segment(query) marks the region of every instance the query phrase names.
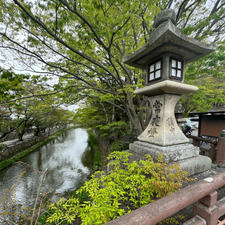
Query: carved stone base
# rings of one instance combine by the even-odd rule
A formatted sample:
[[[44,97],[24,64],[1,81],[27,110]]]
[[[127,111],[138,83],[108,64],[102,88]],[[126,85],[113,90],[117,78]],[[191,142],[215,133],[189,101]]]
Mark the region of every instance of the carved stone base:
[[[166,161],[172,162],[181,160],[186,158],[195,157],[199,155],[199,148],[189,143],[167,146],[160,146],[152,144],[145,142],[137,141],[129,145],[129,149],[141,155],[149,154],[151,155],[153,159],[157,159],[159,155],[163,154],[165,158]]]
[[[204,172],[208,170],[211,170],[212,162],[212,161],[209,157],[200,155],[195,157],[185,159],[177,162],[180,166],[180,167],[183,171],[187,171],[189,176],[198,174]]]
[[[211,165],[212,163],[210,158],[208,157],[199,155],[199,148],[189,143],[169,146],[160,146],[144,142],[137,141],[135,142],[130,144],[129,147],[129,151],[133,154],[132,158],[135,160],[139,161],[140,159],[144,159],[146,154],[150,154],[153,159],[157,160],[158,156],[162,154],[164,155],[166,161],[170,163],[176,163],[180,164],[181,169],[188,172],[189,176],[192,175],[200,173],[211,169]]]

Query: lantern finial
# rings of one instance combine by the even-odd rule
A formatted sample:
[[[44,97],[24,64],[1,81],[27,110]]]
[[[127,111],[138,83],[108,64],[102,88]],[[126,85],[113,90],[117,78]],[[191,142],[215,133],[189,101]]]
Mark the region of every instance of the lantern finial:
[[[171,21],[175,26],[176,24],[176,15],[174,10],[172,9],[166,9],[162,11],[155,17],[154,22],[154,26],[156,29],[159,25],[168,20],[172,20]]]

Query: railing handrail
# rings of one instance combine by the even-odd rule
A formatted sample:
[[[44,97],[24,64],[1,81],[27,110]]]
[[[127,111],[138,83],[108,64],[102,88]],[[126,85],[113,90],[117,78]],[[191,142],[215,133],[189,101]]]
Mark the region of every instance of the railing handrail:
[[[219,143],[218,142],[214,140],[215,141],[211,140],[209,139],[211,138],[203,138],[198,136],[188,135],[186,136],[189,138],[190,138],[194,139],[198,141],[202,141],[210,143],[215,145],[215,144]]]
[[[122,216],[114,220],[107,223],[107,225],[154,225],[159,222],[174,214],[184,208],[196,202],[206,196],[212,192],[225,185],[225,171],[223,172],[209,177],[197,182],[182,189],[170,195],[160,199],[147,205]]]

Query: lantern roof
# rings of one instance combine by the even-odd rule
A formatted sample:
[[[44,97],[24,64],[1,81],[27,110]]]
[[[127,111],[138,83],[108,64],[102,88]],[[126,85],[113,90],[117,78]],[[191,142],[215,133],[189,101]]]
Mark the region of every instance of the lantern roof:
[[[195,39],[189,37],[181,33],[180,29],[176,28],[174,16],[175,14],[173,10],[166,10],[168,11],[163,11],[156,17],[155,22],[155,29],[150,35],[150,37],[146,45],[145,45],[135,52],[129,56],[125,57],[123,61],[127,64],[136,67],[141,68],[145,68],[150,62],[156,58],[161,56],[163,54],[168,53],[172,54],[176,56],[182,57],[186,64],[187,63],[196,60],[210,53],[214,50],[214,47],[202,43]]]

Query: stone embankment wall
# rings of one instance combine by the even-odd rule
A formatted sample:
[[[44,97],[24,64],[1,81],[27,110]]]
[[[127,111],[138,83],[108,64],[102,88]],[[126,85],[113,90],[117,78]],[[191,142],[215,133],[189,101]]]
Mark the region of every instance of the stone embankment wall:
[[[10,143],[4,142],[0,143],[0,162],[8,159],[12,157],[18,153],[36,144],[49,136],[62,129],[62,127],[60,128],[55,128],[51,129],[48,133],[46,133],[41,136],[29,136],[27,139],[25,136],[23,141],[15,140],[13,140],[12,143],[8,142]],[[5,144],[6,143],[8,144]]]
[[[27,148],[28,148],[42,140],[47,136],[37,137],[34,136],[30,138],[23,141],[19,141],[15,142],[13,145],[8,146],[4,144],[0,144],[0,162],[10,158],[16,154],[22,151]]]

